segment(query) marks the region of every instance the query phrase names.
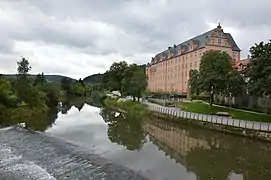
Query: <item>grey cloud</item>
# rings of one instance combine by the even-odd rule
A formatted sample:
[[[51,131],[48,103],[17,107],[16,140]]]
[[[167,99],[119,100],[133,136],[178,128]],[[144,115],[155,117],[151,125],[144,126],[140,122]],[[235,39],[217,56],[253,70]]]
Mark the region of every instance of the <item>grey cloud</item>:
[[[267,29],[271,30],[271,21],[269,17],[269,13],[271,9],[271,1],[265,0],[252,1],[242,0],[237,1],[197,0],[192,1],[176,0],[82,0],[61,0],[53,1],[41,0],[37,1],[29,0],[22,1],[18,0],[11,1],[7,0],[2,0],[0,3],[0,13],[3,12],[8,16],[14,16],[14,21],[3,20],[0,16],[0,54],[5,53],[14,54],[13,46],[15,41],[43,42],[50,45],[61,45],[66,47],[75,53],[83,53],[87,55],[100,55],[119,54],[124,58],[131,58],[140,63],[148,61],[151,57],[147,57],[164,50],[168,47],[186,40],[209,29],[207,22],[215,23],[219,22],[233,28],[239,32],[247,31],[248,35],[256,37],[250,40],[239,33],[235,38],[243,50],[243,56],[247,53],[249,46],[253,45],[252,41],[267,41]],[[102,31],[96,27],[95,23],[99,23],[105,26]],[[265,31],[264,36],[260,29],[265,27]],[[102,64],[101,69],[105,67]]]

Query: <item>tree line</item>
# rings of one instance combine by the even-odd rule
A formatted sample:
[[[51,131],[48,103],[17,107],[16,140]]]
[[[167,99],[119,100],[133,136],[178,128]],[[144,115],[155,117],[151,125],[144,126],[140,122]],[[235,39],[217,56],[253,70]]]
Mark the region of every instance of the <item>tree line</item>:
[[[225,97],[230,97],[230,98],[239,96],[269,98],[271,94],[271,41],[266,43],[262,42],[258,44],[256,44],[250,48],[251,57],[251,61],[248,66],[245,72],[241,73],[236,70],[233,63],[234,63],[230,56],[226,52],[216,51],[212,50],[205,53],[202,57],[199,69],[199,71],[194,69],[189,72],[190,80],[189,78],[190,93],[198,96],[201,93],[207,93],[210,98],[210,105],[212,105],[215,95],[219,95]]]
[[[102,83],[101,83],[103,87],[104,88],[110,91],[118,91],[120,92],[122,96],[132,96],[134,101],[140,99],[145,91],[147,84],[147,78],[145,74],[145,68],[146,67],[135,64],[128,65],[125,61],[120,61],[122,62],[115,62],[111,65],[110,69],[106,71],[102,78]]]
[[[70,78],[63,78],[60,84],[49,82],[46,80],[43,73],[38,74],[35,78],[29,78],[29,74],[32,69],[29,62],[26,58],[22,58],[17,64],[17,79],[8,79],[1,75],[0,78],[0,121],[4,119],[8,119],[17,118],[21,119],[28,118],[34,114],[45,111],[50,108],[56,107],[61,99],[62,98],[68,95],[85,96],[86,90],[84,83],[80,80],[76,82],[72,82]]]

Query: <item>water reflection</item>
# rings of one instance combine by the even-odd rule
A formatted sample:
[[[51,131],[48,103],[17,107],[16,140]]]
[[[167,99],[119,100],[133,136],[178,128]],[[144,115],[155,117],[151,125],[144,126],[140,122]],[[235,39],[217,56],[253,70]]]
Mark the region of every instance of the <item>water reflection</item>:
[[[63,102],[61,106],[57,109],[53,109],[44,114],[39,115],[25,122],[32,129],[46,132],[76,144],[93,152],[109,159],[115,162],[141,172],[149,178],[156,180],[174,180],[178,179],[191,180],[265,180],[271,179],[271,174],[270,170],[271,164],[271,144],[226,134],[215,132],[192,126],[173,123],[156,119],[148,119],[131,114],[127,114],[104,107],[100,108],[84,104],[84,100],[76,99],[70,99]]]
[[[129,150],[138,150],[142,149],[143,146],[146,141],[146,134],[143,129],[142,124],[142,117],[134,115],[135,114],[129,114],[121,112],[117,112],[111,109],[104,107],[105,108],[101,108],[101,112],[100,113],[106,123],[107,123],[108,127],[108,137],[111,141],[120,145],[122,145]]]
[[[266,180],[271,178],[271,158],[271,144],[260,142],[245,138],[228,135],[202,129],[179,125],[156,120],[152,120],[145,124],[145,129],[151,137],[151,141],[168,154],[172,158],[176,160],[176,162],[186,166],[189,171],[194,171],[197,175],[198,179],[203,180],[217,179],[220,180],[256,180]]]

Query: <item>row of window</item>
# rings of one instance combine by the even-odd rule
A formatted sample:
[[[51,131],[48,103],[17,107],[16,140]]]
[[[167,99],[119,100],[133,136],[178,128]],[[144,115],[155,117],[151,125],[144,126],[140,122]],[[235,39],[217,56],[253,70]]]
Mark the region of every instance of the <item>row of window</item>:
[[[187,55],[180,56],[176,58],[165,61],[156,65],[160,66],[158,67],[165,66],[167,65],[168,66],[175,64],[179,64],[181,61],[182,60],[186,62],[189,58],[190,56],[190,58],[199,56],[200,58],[203,54],[201,50],[199,52],[197,51],[193,53],[185,54]]]

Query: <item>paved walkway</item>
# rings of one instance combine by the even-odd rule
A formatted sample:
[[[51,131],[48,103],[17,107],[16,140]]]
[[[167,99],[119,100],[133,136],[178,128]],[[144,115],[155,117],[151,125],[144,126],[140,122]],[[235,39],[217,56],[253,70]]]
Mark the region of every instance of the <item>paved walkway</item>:
[[[264,131],[271,132],[271,123],[259,122],[255,121],[251,121],[236,119],[234,119],[230,117],[219,116],[215,115],[211,115],[195,113],[183,111],[181,109],[173,107],[165,107],[157,104],[144,101],[143,103],[149,106],[150,111],[155,111],[163,114],[167,114],[182,118],[193,119],[201,121],[213,123],[217,124],[221,124],[235,127],[239,127],[242,128],[255,130],[260,131]]]

